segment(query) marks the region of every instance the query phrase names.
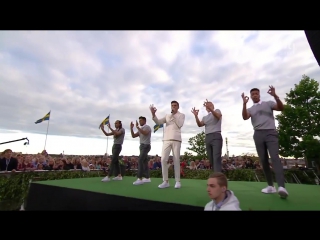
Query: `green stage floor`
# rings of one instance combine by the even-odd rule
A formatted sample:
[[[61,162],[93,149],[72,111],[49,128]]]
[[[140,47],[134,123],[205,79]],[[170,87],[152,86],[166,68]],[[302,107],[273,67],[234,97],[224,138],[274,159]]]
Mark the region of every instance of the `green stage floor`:
[[[166,189],[158,189],[158,185],[162,183],[162,179],[153,178],[152,182],[137,186],[133,185],[134,177],[124,177],[122,181],[101,182],[101,178],[85,178],[34,182],[33,184],[41,184],[69,188],[101,193],[157,201],[183,204],[195,206],[204,207],[206,203],[210,201],[206,191],[206,180],[181,179],[182,189],[174,189],[174,179],[170,180],[171,187]],[[241,209],[244,210],[320,210],[320,186],[316,185],[290,184],[286,184],[286,188],[289,193],[289,197],[285,200],[279,198],[278,194],[262,194],[260,190],[266,186],[266,182],[251,182],[229,181],[229,189],[233,191],[239,200]]]

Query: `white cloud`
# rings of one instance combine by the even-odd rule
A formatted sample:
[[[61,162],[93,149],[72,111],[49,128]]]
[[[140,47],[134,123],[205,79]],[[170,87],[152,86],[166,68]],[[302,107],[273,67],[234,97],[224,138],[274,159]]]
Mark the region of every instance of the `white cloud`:
[[[243,121],[241,115],[241,93],[249,94],[250,88],[257,87],[261,89],[263,99],[272,99],[267,93],[268,85],[274,85],[279,96],[283,99],[285,95],[301,78],[304,73],[319,81],[320,71],[303,31],[9,31],[1,31],[0,36],[0,95],[1,127],[0,142],[26,137],[30,139],[31,145],[26,147],[21,143],[14,143],[0,146],[0,150],[10,147],[17,151],[40,152],[43,147],[45,135],[47,123],[33,124],[50,110],[52,110],[47,147],[47,151],[58,153],[63,152],[85,154],[103,154],[106,150],[106,138],[98,128],[99,123],[110,113],[112,123],[117,119],[122,120],[126,129],[126,137],[122,155],[138,155],[138,139],[131,139],[129,124],[141,115],[146,116],[149,125],[154,126],[149,109],[149,104],[154,104],[158,109],[159,117],[170,112],[170,101],[179,100],[181,112],[186,113],[186,121],[183,130],[183,138],[182,155],[188,145],[188,139],[201,131],[196,124],[190,108],[195,107],[200,109],[200,118],[206,114],[202,104],[205,99],[212,100],[223,113],[223,137],[228,138],[230,155],[255,151],[252,137],[253,133],[250,121]],[[153,134],[151,154],[161,154],[162,130]],[[109,138],[109,152],[113,140]],[[223,154],[227,150],[224,143]]]

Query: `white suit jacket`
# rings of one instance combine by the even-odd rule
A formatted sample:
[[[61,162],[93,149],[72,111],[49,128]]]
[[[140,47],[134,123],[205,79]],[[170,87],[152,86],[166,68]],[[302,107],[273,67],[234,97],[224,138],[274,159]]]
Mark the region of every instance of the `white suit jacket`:
[[[182,113],[180,113],[179,110],[176,114],[172,115],[173,114],[168,114],[163,118],[159,119],[155,116],[153,119],[153,121],[157,124],[166,124],[165,128],[164,129],[164,135],[163,139],[164,141],[169,140],[174,140],[182,142],[181,133],[181,129],[184,123],[185,119],[185,115]]]

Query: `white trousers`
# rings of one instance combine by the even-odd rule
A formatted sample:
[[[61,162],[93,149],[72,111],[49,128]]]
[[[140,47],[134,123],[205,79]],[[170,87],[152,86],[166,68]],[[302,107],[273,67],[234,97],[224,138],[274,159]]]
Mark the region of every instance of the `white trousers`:
[[[163,181],[167,181],[168,179],[168,163],[167,163],[169,159],[170,153],[172,151],[174,167],[175,175],[175,181],[178,182],[180,181],[180,156],[181,142],[177,141],[163,141],[162,155],[161,158],[162,171]]]

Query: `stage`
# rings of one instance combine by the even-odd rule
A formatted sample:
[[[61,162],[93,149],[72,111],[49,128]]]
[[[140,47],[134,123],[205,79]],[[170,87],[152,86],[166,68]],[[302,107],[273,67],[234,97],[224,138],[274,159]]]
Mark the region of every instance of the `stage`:
[[[158,185],[162,183],[162,179],[153,178],[151,183],[136,186],[132,183],[137,179],[133,177],[124,177],[122,181],[101,182],[102,178],[98,178],[88,178],[56,180],[32,182],[30,188],[28,197],[25,206],[26,211],[32,211],[36,210],[45,211],[66,211],[91,210],[95,211],[116,210],[148,210],[203,211],[205,204],[210,201],[206,191],[206,180],[181,179],[182,189],[174,189],[174,179],[170,180],[171,187],[166,189],[158,189]],[[278,194],[262,194],[260,190],[266,186],[266,182],[251,182],[229,181],[229,189],[233,191],[239,200],[241,209],[248,210],[320,210],[320,190],[319,185],[285,184],[290,196],[286,199],[280,199]]]

